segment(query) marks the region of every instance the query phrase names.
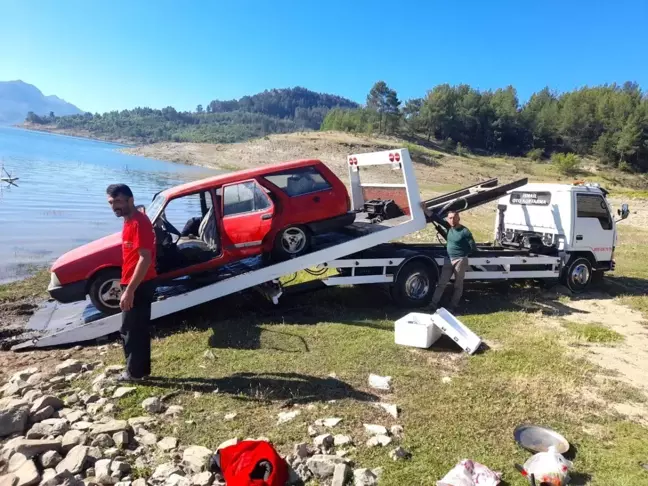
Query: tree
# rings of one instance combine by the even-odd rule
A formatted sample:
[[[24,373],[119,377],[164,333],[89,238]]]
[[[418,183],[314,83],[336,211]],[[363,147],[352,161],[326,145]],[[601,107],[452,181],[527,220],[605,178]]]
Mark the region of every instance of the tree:
[[[198,104],[196,108],[196,112],[199,113],[203,113],[203,106],[202,104]]]
[[[367,97],[367,108],[376,111],[379,115],[378,120],[379,124],[378,133],[394,133],[396,128],[399,117],[399,112],[398,108],[401,102],[398,99],[396,91],[389,88],[384,81],[379,81],[374,84]]]
[[[55,115],[53,111],[50,111],[49,116],[50,119],[54,119],[55,117]]]
[[[641,141],[642,131],[637,116],[632,116],[625,125],[621,132],[620,132],[616,148],[620,158],[620,162],[627,162],[629,158],[635,155],[639,150],[641,146]]]

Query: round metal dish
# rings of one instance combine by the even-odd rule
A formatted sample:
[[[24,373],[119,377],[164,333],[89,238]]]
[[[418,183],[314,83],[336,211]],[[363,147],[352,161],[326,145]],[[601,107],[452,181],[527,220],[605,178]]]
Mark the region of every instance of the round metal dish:
[[[569,442],[559,433],[551,429],[534,425],[526,424],[517,427],[514,432],[514,438],[519,445],[528,451],[536,453],[541,452],[546,452],[550,446],[554,446],[559,454],[565,454],[570,448]]]

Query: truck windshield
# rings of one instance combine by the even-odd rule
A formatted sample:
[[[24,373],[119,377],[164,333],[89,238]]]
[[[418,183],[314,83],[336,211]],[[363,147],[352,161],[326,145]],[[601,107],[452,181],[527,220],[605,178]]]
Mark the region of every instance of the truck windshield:
[[[160,211],[164,205],[166,201],[165,197],[160,193],[155,197],[146,209],[146,214],[153,224]]]

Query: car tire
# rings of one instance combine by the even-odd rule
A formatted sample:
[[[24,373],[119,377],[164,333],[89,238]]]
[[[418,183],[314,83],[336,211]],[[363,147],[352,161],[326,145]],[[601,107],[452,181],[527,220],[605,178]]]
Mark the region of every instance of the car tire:
[[[95,308],[104,314],[111,315],[121,312],[119,305],[119,300],[121,296],[121,288],[120,284],[121,276],[121,269],[117,268],[111,268],[99,272],[92,280],[90,284],[88,293],[91,301]]]
[[[567,266],[562,277],[563,284],[574,293],[584,292],[588,288],[592,281],[593,271],[591,263],[589,259],[585,257],[575,257]]]
[[[309,230],[302,226],[290,226],[281,230],[276,236],[272,252],[273,256],[276,261],[283,261],[300,256],[308,252],[311,246],[311,235]]]
[[[422,261],[413,261],[406,264],[397,272],[395,280],[391,287],[390,292],[392,299],[399,307],[410,308],[417,308],[424,307],[429,305],[433,297],[438,279],[438,274],[437,270],[434,266]]]

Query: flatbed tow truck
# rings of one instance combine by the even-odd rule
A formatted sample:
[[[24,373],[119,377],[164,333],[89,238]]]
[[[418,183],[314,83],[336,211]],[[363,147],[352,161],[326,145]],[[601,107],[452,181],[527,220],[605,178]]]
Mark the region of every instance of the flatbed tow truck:
[[[283,295],[310,291],[331,286],[380,284],[389,286],[391,295],[397,305],[409,308],[423,307],[429,304],[447,254],[442,243],[418,244],[395,242],[432,224],[441,238],[445,237],[448,227],[443,217],[451,210],[464,211],[495,200],[508,198],[511,192],[526,185],[528,181],[523,179],[503,185],[492,179],[422,202],[412,162],[407,148],[348,156],[347,160],[350,181],[352,209],[356,214],[355,223],[341,231],[316,237],[311,253],[278,263],[269,263],[261,257],[248,259],[220,268],[206,278],[182,278],[168,286],[158,287],[152,307],[152,319],[157,319],[248,289],[257,289],[277,305]],[[469,259],[470,267],[465,276],[465,280],[559,279],[574,259],[560,234],[551,245],[538,245],[533,231],[522,232],[521,242],[512,237],[504,216],[507,204],[499,204],[496,228],[496,245],[478,245],[479,252]],[[27,325],[27,330],[35,333],[33,337],[12,347],[15,351],[30,348],[50,347],[92,340],[118,332],[121,324],[121,313],[105,317],[88,302],[70,304],[50,303],[38,310]],[[395,183],[362,182],[360,174],[376,166],[391,169],[401,182]],[[305,270],[324,278],[293,285],[282,285],[280,279]],[[578,267],[581,271],[575,278],[567,277],[567,284],[574,290],[582,290],[575,284],[583,283],[582,268]],[[586,284],[590,281],[596,261],[592,261]],[[338,273],[331,275],[330,269],[336,269]]]

